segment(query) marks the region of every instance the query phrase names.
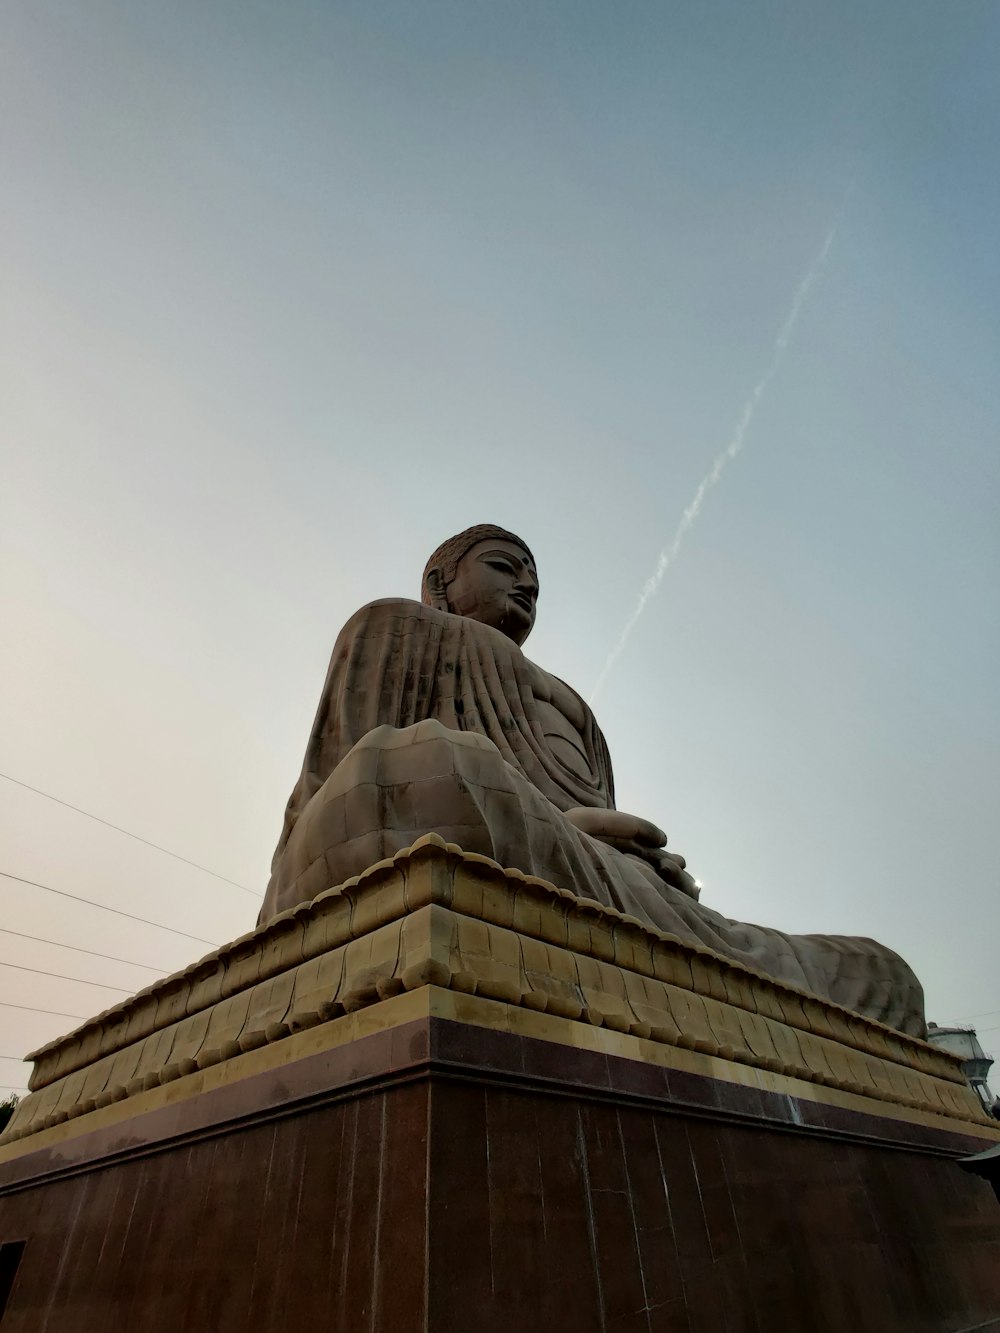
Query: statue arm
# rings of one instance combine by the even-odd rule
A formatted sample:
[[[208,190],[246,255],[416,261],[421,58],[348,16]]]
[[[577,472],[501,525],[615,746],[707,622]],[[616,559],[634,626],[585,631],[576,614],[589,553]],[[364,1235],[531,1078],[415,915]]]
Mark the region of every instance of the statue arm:
[[[667,835],[651,822],[622,811],[592,807],[576,807],[565,812],[565,816],[577,829],[625,854],[636,856],[648,863],[664,881],[696,900],[700,895],[695,879],[686,872],[686,861],[682,855],[666,851]]]

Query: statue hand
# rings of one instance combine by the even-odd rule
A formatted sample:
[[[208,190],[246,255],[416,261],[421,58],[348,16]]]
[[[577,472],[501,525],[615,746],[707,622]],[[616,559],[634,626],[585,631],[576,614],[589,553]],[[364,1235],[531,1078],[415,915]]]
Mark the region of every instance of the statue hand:
[[[603,841],[614,842],[629,842],[648,849],[661,848],[666,845],[667,835],[651,822],[622,811],[591,807],[575,807],[565,812],[565,816],[580,830]]]
[[[696,901],[700,898],[700,888],[695,879],[686,872],[686,862],[683,856],[668,852],[664,849],[650,849],[641,855],[656,870],[660,878]]]
[[[686,873],[686,862],[683,856],[665,850],[667,835],[651,822],[625,812],[591,807],[576,807],[565,812],[565,817],[581,831],[628,855],[634,855],[647,862],[663,880],[697,901],[700,891],[693,877]]]

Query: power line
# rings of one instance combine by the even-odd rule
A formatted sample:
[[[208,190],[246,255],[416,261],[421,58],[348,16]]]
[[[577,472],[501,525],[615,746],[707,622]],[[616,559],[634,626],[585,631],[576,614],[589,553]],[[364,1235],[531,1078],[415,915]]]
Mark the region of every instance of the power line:
[[[160,929],[209,946],[213,948],[219,947],[216,943],[130,913],[102,904],[90,899],[61,890],[6,872],[0,871],[0,876],[76,901],[99,908],[101,910]]]
[[[4,966],[22,971],[83,984],[114,991],[121,994],[130,994],[129,989],[95,982],[89,980],[48,971],[14,964],[0,959],[0,967]]]
[[[197,869],[260,900],[262,894],[251,889],[194,861],[119,826],[110,821],[86,811],[64,800],[4,773],[0,773],[1,778],[43,797],[165,854],[185,864]]]
[[[18,1093],[26,1093],[29,1091],[26,1087],[17,1085],[6,1085],[0,1084],[0,1089],[4,1089]]]
[[[14,936],[78,952],[92,956],[156,972],[163,976],[171,970],[169,969],[123,959],[96,951],[90,950],[56,941],[0,927],[0,933]]]
[[[956,1022],[953,1026],[970,1026],[980,1019],[992,1017],[1000,1017],[1000,1010],[996,1010],[969,1016]],[[938,1024],[939,1027],[947,1025]]]
[[[5,1007],[47,1015],[73,1019],[78,1020],[85,1020],[86,1016],[58,1011],[51,1011],[46,1009],[18,1004],[12,1002],[0,1001],[0,1007]]]

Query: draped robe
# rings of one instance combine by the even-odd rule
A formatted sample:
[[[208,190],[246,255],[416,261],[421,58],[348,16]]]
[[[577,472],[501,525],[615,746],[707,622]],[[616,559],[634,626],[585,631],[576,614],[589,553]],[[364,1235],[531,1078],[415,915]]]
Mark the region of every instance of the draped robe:
[[[924,1036],[923,996],[917,979],[901,957],[874,941],[855,937],[796,935],[728,919],[663,881],[650,864],[579,831],[562,813],[578,805],[614,809],[613,776],[607,746],[589,707],[572,691],[582,761],[569,768],[546,737],[539,697],[565,696],[569,688],[530,662],[513,642],[491,627],[405,599],[369,603],[353,616],[338,636],[298,782],[289,800],[260,920],[268,919],[404,848],[428,832],[617,910],[913,1034]]]

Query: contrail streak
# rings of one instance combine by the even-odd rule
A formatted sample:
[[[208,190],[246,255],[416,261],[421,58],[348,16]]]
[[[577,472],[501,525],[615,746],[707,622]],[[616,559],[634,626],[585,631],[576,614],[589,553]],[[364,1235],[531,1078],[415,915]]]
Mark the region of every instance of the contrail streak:
[[[632,631],[676,558],[685,537],[699,515],[707,493],[716,485],[726,467],[741,451],[757,408],[781,363],[802,310],[813,286],[823,271],[851,191],[850,187],[816,258],[797,288],[788,314],[777,335],[769,364],[747,400],[729,444],[716,458],[710,470],[701,480],[691,501],[685,509],[669,544],[661,551],[654,571],[643,586],[636,606],[607,658],[588,700],[593,703],[626,645]]]

